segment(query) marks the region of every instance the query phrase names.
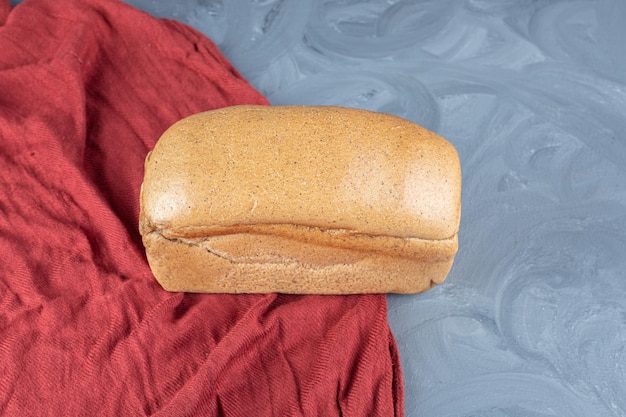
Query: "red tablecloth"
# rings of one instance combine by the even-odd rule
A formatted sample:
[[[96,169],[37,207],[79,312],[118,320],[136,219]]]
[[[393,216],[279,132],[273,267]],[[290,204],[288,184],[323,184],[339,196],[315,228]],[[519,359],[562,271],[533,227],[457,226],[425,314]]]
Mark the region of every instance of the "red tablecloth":
[[[397,350],[387,322],[385,296],[349,296],[221,295],[166,293],[151,276],[138,233],[138,193],[142,179],[144,158],[162,132],[176,120],[199,111],[244,103],[267,104],[205,37],[180,23],[157,19],[115,0],[29,0],[12,9],[6,0],[0,2],[0,414],[9,416],[148,415],[171,416],[213,415],[218,416],[377,416],[403,414],[402,382]]]

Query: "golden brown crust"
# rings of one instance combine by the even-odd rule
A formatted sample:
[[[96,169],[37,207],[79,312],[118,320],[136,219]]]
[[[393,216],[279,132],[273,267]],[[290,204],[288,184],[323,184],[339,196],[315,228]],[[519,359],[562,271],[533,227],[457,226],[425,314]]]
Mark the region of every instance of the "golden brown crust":
[[[148,156],[141,196],[140,228],[152,270],[165,289],[174,291],[328,293],[419,292],[444,279],[450,268],[457,249],[457,234],[460,216],[460,168],[457,154],[452,145],[437,135],[403,119],[388,115],[347,108],[289,106],[285,107],[237,106],[191,116],[168,129]]]

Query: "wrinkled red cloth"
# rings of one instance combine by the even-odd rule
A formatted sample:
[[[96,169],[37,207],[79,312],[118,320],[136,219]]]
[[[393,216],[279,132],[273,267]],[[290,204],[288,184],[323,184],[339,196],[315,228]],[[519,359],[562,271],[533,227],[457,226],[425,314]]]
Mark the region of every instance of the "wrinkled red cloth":
[[[125,4],[111,0],[29,0],[13,8],[4,0],[0,2],[0,416],[41,416],[378,416],[403,415],[402,379],[396,346],[387,322],[386,301],[384,295],[354,296],[225,295],[167,293],[156,283],[148,267],[138,231],[138,195],[142,179],[144,158],[162,132],[173,122],[196,112],[243,103],[268,104],[219,53],[215,45],[193,29],[173,21],[156,19]]]

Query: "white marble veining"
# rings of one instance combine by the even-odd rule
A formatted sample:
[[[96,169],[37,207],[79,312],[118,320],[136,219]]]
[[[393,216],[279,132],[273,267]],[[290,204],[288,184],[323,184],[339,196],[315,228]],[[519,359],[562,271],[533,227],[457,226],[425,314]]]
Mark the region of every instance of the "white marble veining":
[[[622,0],[190,0],[169,1],[128,0],[132,4],[159,16],[174,18],[195,27],[214,40],[233,63],[274,104],[335,104],[388,112],[413,120],[445,136],[458,148],[463,168],[463,212],[458,259],[446,283],[420,296],[389,296],[389,320],[400,348],[404,372],[407,416],[511,416],[626,417],[626,2]]]

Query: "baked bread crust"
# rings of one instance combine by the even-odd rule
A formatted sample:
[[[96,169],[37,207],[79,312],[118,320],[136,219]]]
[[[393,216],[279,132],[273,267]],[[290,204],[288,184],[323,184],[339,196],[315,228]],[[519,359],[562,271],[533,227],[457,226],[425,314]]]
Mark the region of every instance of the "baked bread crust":
[[[141,194],[140,228],[149,263],[156,278],[166,290],[194,292],[332,294],[372,293],[416,293],[442,282],[451,268],[456,251],[460,212],[461,176],[458,156],[453,146],[440,136],[404,119],[385,114],[348,108],[324,106],[235,106],[191,116],[178,122],[165,132],[147,158]]]

